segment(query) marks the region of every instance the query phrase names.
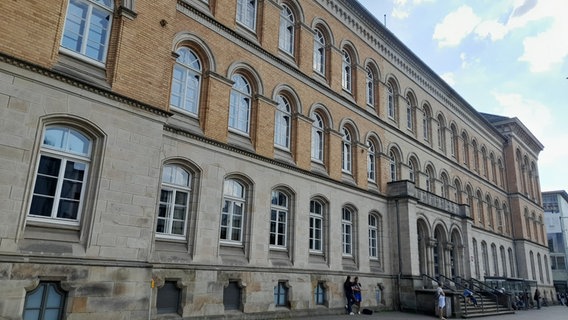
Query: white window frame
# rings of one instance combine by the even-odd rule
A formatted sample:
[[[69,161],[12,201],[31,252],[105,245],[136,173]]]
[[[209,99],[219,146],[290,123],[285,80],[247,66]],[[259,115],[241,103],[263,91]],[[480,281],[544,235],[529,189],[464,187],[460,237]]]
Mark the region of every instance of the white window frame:
[[[375,182],[376,182],[376,154],[375,156],[376,150],[375,145],[372,141],[368,141],[367,158],[367,177],[368,181]]]
[[[158,232],[159,223],[156,224],[156,237],[167,238],[182,239],[186,237],[189,218],[190,213],[189,206],[191,199],[191,186],[192,176],[190,172],[178,165],[171,164],[163,166],[161,192],[159,203],[159,211],[157,215],[157,221],[164,221],[164,231]],[[183,224],[182,233],[174,233],[174,223]],[[181,194],[186,194],[186,198],[184,203],[177,203],[177,197]],[[176,218],[175,213],[179,209],[183,209],[183,218]],[[170,195],[166,201],[162,201],[162,192],[166,192]],[[159,215],[162,208],[165,208],[164,216]]]
[[[374,79],[374,75],[372,71],[368,66],[366,69],[366,101],[367,105],[374,107],[375,101],[375,90]]]
[[[282,5],[282,9],[280,15],[280,21],[279,44],[279,48],[290,55],[294,55],[295,26],[295,19],[293,11],[286,5]]]
[[[290,202],[287,194],[279,190],[272,190],[271,203],[270,224],[269,237],[269,245],[274,248],[287,249],[288,241],[289,206]]]
[[[375,260],[379,260],[379,229],[378,218],[374,214],[370,214],[368,219],[369,235],[369,255],[370,259]]]
[[[309,248],[310,252],[319,253],[323,253],[324,249],[324,215],[325,205],[321,201],[317,200],[310,200],[310,210],[309,217],[310,221],[309,226],[310,230],[309,235]]]
[[[352,92],[352,72],[351,57],[347,50],[343,49],[342,52],[342,88],[348,92]]]
[[[230,97],[229,124],[229,130],[248,136],[250,131],[250,116],[252,104],[252,91],[249,82],[243,75],[236,74],[231,78],[234,82],[231,92]]]
[[[351,174],[352,170],[352,140],[350,131],[346,128],[343,128],[342,131],[343,135],[342,140],[342,172]]]
[[[342,221],[341,219],[342,227],[342,255],[344,256],[353,257],[353,212],[349,209],[344,207],[342,210]]]
[[[242,245],[244,241],[243,238],[245,226],[247,206],[246,196],[247,192],[246,186],[241,182],[235,179],[227,179],[224,183],[223,207],[221,212],[220,231],[220,235],[219,237],[221,242]],[[238,230],[238,235],[237,239],[232,239],[233,230]],[[224,229],[226,229],[224,238],[222,234]],[[241,208],[241,212],[236,211],[236,208]],[[237,221],[240,222],[240,226],[235,225]]]
[[[105,0],[69,0],[68,4],[60,46],[61,51],[75,57],[103,67],[105,66],[108,50],[110,35],[112,25],[114,6],[114,1],[110,0],[106,0],[107,4],[104,3]],[[92,25],[91,23],[96,14],[101,15],[108,14],[107,18],[108,24],[105,29],[99,30],[97,25]],[[86,6],[86,12],[85,19],[71,15],[72,4],[74,6],[81,5]],[[79,50],[65,45],[65,41],[70,34],[79,38],[74,43],[75,46],[79,44],[80,46]],[[97,51],[99,58],[88,54],[89,45],[94,43],[99,47]],[[75,29],[82,29],[81,35],[72,31],[71,25],[79,23],[83,25]],[[97,33],[104,38],[103,41],[93,42],[92,37]],[[76,18],[73,21],[72,17]]]
[[[313,69],[322,75],[324,75],[325,71],[326,53],[326,48],[325,38],[320,29],[316,29],[314,39],[314,54]]]
[[[412,130],[413,130],[413,122],[412,105],[410,99],[407,102],[406,110],[407,116],[407,129]]]
[[[324,127],[324,122],[322,117],[318,113],[314,113],[313,118],[312,132],[311,151],[311,157],[312,161],[314,161],[322,163],[324,159],[324,142],[325,138]]]
[[[397,159],[395,153],[391,150],[389,153],[389,165],[390,177],[391,181],[396,181],[398,176],[397,163]]]
[[[93,141],[80,131],[66,126],[56,125],[49,126],[44,129],[37,167],[34,179],[32,197],[27,219],[30,221],[41,221],[69,225],[79,225],[80,223],[85,199],[86,199],[85,192],[88,181],[89,171],[91,162]],[[34,199],[41,200],[47,198],[53,199],[49,215],[32,214]],[[43,157],[55,159],[59,161],[59,169],[56,175],[50,175],[46,173],[39,173]],[[65,201],[77,203],[77,210],[75,218],[66,218],[58,217],[60,206],[62,201]],[[81,180],[65,177],[67,165],[71,162],[84,167]],[[43,179],[56,179],[56,184],[52,194],[37,193],[40,181],[39,176]],[[80,184],[79,199],[67,198],[62,195],[65,192],[72,192],[74,188],[71,188],[73,184]],[[50,142],[50,139],[56,139]]]
[[[248,29],[252,30],[253,32],[256,31],[256,25],[258,2],[255,0],[237,0],[236,21]]]
[[[290,150],[290,145],[291,125],[292,119],[290,102],[284,96],[278,95],[276,101],[277,99],[277,108],[275,114],[275,125],[274,142],[275,146],[286,150]]]
[[[202,65],[197,54],[189,48],[181,47],[176,52],[178,55],[172,76],[172,80],[170,101],[170,105],[174,108],[188,113],[193,116],[197,117],[199,110],[199,103],[201,86],[202,72]],[[179,99],[179,103],[174,103],[175,99]],[[176,78],[178,73],[181,78]]]
[[[394,91],[392,86],[389,82],[386,87],[387,91],[387,107],[388,117],[392,119],[395,119],[395,110]]]

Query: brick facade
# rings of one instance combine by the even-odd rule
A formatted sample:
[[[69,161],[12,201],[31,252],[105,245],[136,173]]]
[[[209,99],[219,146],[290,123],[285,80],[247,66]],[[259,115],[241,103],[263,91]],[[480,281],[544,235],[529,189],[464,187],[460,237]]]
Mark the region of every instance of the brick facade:
[[[342,285],[347,275],[357,275],[363,285],[363,305],[376,310],[404,308],[423,312],[416,291],[432,287],[423,275],[483,279],[491,275],[531,280],[550,296],[553,291],[548,260],[537,167],[541,143],[517,120],[478,113],[355,1],[257,1],[254,30],[237,21],[237,1],[227,0],[134,1],[114,1],[106,54],[101,62],[61,48],[69,0],[48,0],[39,2],[3,1],[0,9],[0,89],[0,318],[17,319],[24,313],[26,297],[46,283],[56,283],[64,294],[64,314],[75,319],[146,319],[215,317],[222,318],[257,318],[342,313],[345,300]],[[77,218],[33,214],[35,200],[45,198],[40,184],[45,157],[87,164],[81,191],[73,195],[79,204]],[[190,48],[200,62],[196,112],[170,106],[178,49]],[[170,189],[188,193],[182,236],[158,232],[165,195]],[[231,110],[233,75],[242,75],[250,85],[248,133],[231,127]],[[220,237],[229,198],[223,184],[233,179],[244,187],[242,220],[232,222],[232,230],[243,230],[238,241]],[[86,154],[48,145],[47,128],[61,128],[82,134],[90,144]],[[275,146],[279,94],[290,101],[288,147]],[[280,48],[280,13],[284,4],[291,8],[295,18],[292,55]],[[323,204],[321,249],[310,247],[311,201]],[[313,70],[315,28],[326,32],[325,73]],[[322,116],[323,160],[312,159],[314,114]],[[164,167],[182,168],[192,179],[182,189],[163,180]],[[273,244],[272,211],[286,210],[283,244]],[[166,283],[174,283],[180,298],[175,311],[163,309],[161,296]],[[342,49],[351,54],[351,91],[342,87]],[[503,248],[507,259],[476,256],[474,245]],[[374,105],[367,105],[367,68],[374,70]],[[375,143],[375,179],[369,179],[369,142]],[[273,295],[281,282],[286,284],[286,304],[278,305]],[[273,190],[287,195],[285,210],[273,204]],[[238,308],[230,307],[230,289],[241,293]],[[377,252],[370,250],[369,231],[377,230]],[[393,87],[394,116],[390,118],[388,86]],[[407,127],[407,102],[412,99],[412,128]],[[64,206],[64,188],[60,186],[53,191]],[[391,155],[395,157],[396,180],[391,182]],[[350,144],[344,143],[344,128],[351,134]],[[324,292],[321,302],[316,299],[320,283]],[[452,146],[452,125],[458,130]],[[99,6],[90,0],[79,0],[83,4]],[[425,122],[429,128],[428,140],[424,138]],[[70,179],[54,177],[61,185]]]

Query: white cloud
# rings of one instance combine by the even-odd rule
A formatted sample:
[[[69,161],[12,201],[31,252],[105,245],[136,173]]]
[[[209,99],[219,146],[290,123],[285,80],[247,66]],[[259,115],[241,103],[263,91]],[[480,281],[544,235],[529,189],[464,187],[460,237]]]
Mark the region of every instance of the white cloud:
[[[521,94],[515,93],[501,93],[493,92],[493,94],[499,104],[498,114],[504,115],[510,117],[517,117],[540,141],[540,137],[545,137],[547,132],[546,129],[552,126],[554,120],[552,111],[545,105],[538,101],[524,98]]]
[[[421,4],[430,2],[431,4],[437,0],[412,0],[411,4],[408,0],[393,0],[393,6],[392,17],[400,19],[405,19],[409,17],[413,9]]]
[[[449,85],[453,87],[456,84],[455,75],[453,72],[447,72],[439,76]]]
[[[500,23],[495,20],[491,21],[483,21],[475,27],[475,33],[482,38],[489,37],[493,41],[502,40],[509,31],[506,26]]]
[[[439,46],[443,47],[446,46],[458,46],[462,40],[473,31],[476,26],[482,21],[473,11],[471,7],[463,5],[455,11],[450,13],[444,18],[442,22],[437,24],[434,31],[433,39],[439,41]]]

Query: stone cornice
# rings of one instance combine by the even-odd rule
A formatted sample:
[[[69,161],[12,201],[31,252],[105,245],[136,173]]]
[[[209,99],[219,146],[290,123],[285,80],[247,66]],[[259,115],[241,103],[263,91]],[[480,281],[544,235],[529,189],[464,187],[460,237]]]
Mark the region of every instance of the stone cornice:
[[[47,77],[53,79],[60,81],[67,84],[78,88],[121,103],[150,112],[163,117],[168,117],[174,114],[159,108],[113,92],[107,89],[99,87],[90,83],[77,79],[56,71],[16,58],[0,52],[0,61]]]

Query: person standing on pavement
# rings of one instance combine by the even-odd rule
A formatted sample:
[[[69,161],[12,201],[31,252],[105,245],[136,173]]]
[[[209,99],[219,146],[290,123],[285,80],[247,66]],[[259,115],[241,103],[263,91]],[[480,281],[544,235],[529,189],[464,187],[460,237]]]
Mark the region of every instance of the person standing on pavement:
[[[539,289],[537,288],[535,291],[534,296],[534,300],[535,300],[537,305],[537,309],[540,309],[541,308],[540,303],[540,299],[541,297]]]
[[[345,307],[348,314],[351,315],[355,315],[352,311],[352,307],[355,301],[352,286],[353,286],[353,282],[351,280],[351,276],[347,276],[347,277],[344,283],[344,291],[347,303]]]
[[[444,316],[445,305],[446,303],[445,298],[445,294],[442,288],[442,287],[441,283],[438,283],[438,287],[436,293],[437,301],[438,299],[437,304],[439,311],[439,315],[441,320],[446,320],[446,318]]]
[[[361,291],[362,287],[360,283],[359,282],[358,277],[355,277],[354,280],[352,288],[353,289],[354,301],[355,305],[357,305],[357,313],[360,314],[361,312],[361,306],[362,296]]]

